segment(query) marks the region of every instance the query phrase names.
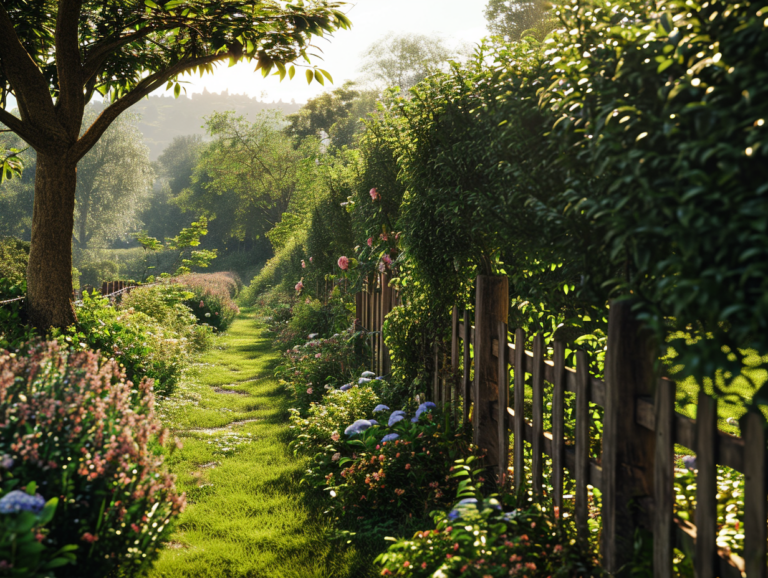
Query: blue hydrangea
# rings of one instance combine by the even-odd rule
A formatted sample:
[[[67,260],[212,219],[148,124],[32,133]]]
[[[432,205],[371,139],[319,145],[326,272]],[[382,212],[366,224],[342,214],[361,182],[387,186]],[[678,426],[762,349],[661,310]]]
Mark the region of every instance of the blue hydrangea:
[[[381,441],[384,442],[388,442],[396,440],[400,437],[399,434],[395,433],[391,433],[383,437]]]
[[[6,514],[17,513],[21,511],[27,511],[37,514],[41,512],[45,505],[45,501],[43,497],[38,494],[34,495],[30,495],[24,491],[18,490],[14,490],[3,497],[0,501],[0,514]]]
[[[373,413],[376,413],[384,411],[388,411],[390,408],[387,406],[383,404],[379,404],[373,409]]]
[[[437,407],[435,403],[431,402],[425,402],[420,404],[415,414],[415,417],[411,421],[414,423],[418,422],[419,419],[422,414],[429,410]]]
[[[366,371],[361,374],[362,379],[363,378],[373,378],[375,375],[375,373],[370,371]]]
[[[386,378],[383,376],[378,376],[374,379],[379,380],[383,380]]]
[[[363,385],[372,381],[370,378],[362,377],[358,380],[358,384],[361,385]]]
[[[351,383],[343,385],[339,388],[341,392],[342,391],[347,391],[353,387],[353,384]]]
[[[447,516],[450,521],[454,521],[458,518],[459,518],[461,514],[460,514],[459,510],[455,509],[454,509],[449,512]]]
[[[367,429],[372,425],[370,421],[366,420],[356,420],[353,424],[346,428],[344,433],[348,436],[350,436],[361,433]]]
[[[379,425],[379,422],[374,419],[369,419],[371,420],[367,420],[372,424],[370,425]]]
[[[475,498],[465,498],[458,502],[459,507],[460,506],[467,505],[475,505],[475,507],[478,503],[478,500]]]
[[[685,467],[691,471],[697,471],[697,461],[695,456],[685,456],[682,460]]]
[[[388,426],[391,427],[396,423],[403,420],[406,416],[405,412],[401,410],[397,410],[391,414],[388,422]]]

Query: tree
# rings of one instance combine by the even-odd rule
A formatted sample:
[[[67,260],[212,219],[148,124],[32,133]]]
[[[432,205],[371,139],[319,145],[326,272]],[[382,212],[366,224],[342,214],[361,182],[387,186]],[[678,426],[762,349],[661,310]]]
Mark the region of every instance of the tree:
[[[294,148],[292,139],[280,129],[284,120],[279,112],[261,113],[253,123],[229,113],[214,113],[207,121],[207,129],[213,140],[201,153],[195,176],[195,183],[178,197],[176,202],[184,209],[213,218],[221,216],[226,218],[226,236],[240,240],[261,238],[280,221],[282,216],[298,202],[299,206],[308,211],[307,197],[311,194],[315,170],[314,160],[318,151],[318,139],[306,138],[298,149]]]
[[[154,174],[148,157],[149,149],[142,143],[142,136],[135,123],[135,115],[123,115],[114,121],[101,138],[78,165],[75,216],[74,242],[79,249],[86,249],[90,241],[95,238],[107,240],[116,238],[136,229],[138,224],[137,214],[152,189]],[[97,115],[97,111],[90,107],[85,113],[84,126],[90,125]]]
[[[550,31],[554,28],[554,19],[548,15],[549,7],[545,0],[489,0],[485,10],[485,15],[489,31],[494,35],[501,36],[511,41],[518,41],[525,36],[532,36],[540,40]]]
[[[34,175],[36,163],[36,156],[33,150],[25,146],[22,140],[13,133],[0,134],[0,151],[22,150],[13,154],[24,167],[23,174],[20,166],[12,170],[8,178],[0,178],[0,223],[0,236],[11,236],[28,240],[30,236],[33,204],[34,200]]]
[[[432,72],[438,69],[453,56],[448,48],[440,38],[414,34],[402,34],[375,43],[366,51],[363,71],[375,80],[382,83],[387,87],[399,86],[404,92],[425,78]]]
[[[265,76],[275,69],[281,77],[295,75],[295,68],[285,66],[302,56],[309,62],[310,39],[351,25],[334,0],[315,0],[290,5],[272,0],[172,0],[162,5],[149,0],[4,0],[0,8],[0,121],[37,151],[37,159],[31,253],[27,274],[28,287],[27,304],[30,320],[36,327],[67,326],[76,320],[70,301],[72,289],[71,272],[71,238],[73,234],[77,165],[121,113],[159,88],[173,86],[177,95],[182,91],[178,79],[183,73],[211,73],[217,62],[255,61]],[[97,92],[109,97],[108,104],[89,128],[80,134],[86,105]],[[9,94],[18,102],[20,118],[5,109]],[[324,71],[307,69],[307,80],[323,81]]]

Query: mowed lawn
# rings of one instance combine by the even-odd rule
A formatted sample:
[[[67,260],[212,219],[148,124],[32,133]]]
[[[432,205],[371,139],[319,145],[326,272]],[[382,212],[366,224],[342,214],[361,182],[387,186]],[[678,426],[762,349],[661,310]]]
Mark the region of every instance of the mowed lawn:
[[[190,504],[178,521],[172,540],[164,549],[150,576],[168,578],[196,577],[215,578],[347,578],[372,576],[371,559],[332,537],[332,528],[322,515],[323,503],[305,498],[299,482],[307,460],[294,457],[288,448],[287,396],[271,374],[281,357],[254,322],[252,312],[245,310],[226,333],[218,338],[218,344],[199,360],[198,375],[180,387],[172,397],[160,402],[159,407],[165,424],[184,445],[168,457],[169,468],[178,476],[179,489],[186,492]]]

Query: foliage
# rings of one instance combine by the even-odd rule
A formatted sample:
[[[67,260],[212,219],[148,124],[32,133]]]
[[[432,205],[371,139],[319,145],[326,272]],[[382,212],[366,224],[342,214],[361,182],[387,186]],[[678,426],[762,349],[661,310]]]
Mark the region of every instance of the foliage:
[[[243,301],[250,304],[255,303],[261,293],[273,287],[279,287],[287,293],[297,280],[301,278],[302,272],[301,262],[304,255],[303,245],[305,240],[305,232],[299,232],[287,242],[285,246],[270,259],[253,279],[243,295]]]
[[[575,538],[575,527],[566,519],[560,519],[560,511],[505,494],[501,502],[494,497],[484,499],[466,498],[457,503],[450,512],[435,512],[436,529],[417,532],[412,539],[400,539],[376,559],[383,567],[382,576],[449,577],[465,576],[481,578],[515,576],[533,578],[602,576],[601,572]]]
[[[59,567],[55,576],[112,575],[135,576],[147,569],[156,556],[159,546],[169,534],[169,522],[184,507],[184,498],[175,494],[173,478],[162,471],[162,457],[158,454],[164,434],[155,416],[152,383],[146,379],[134,386],[113,360],[105,361],[96,353],[66,351],[53,342],[30,344],[17,354],[0,354],[0,451],[8,461],[2,472],[3,480],[14,479],[25,485],[33,481],[45,496],[62,498],[43,539],[43,546],[56,550],[76,540],[78,544],[76,567]]]
[[[13,284],[22,282],[25,278],[30,246],[27,242],[11,237],[7,238],[0,238],[0,277]]]
[[[51,570],[74,562],[76,558],[74,552],[79,547],[75,544],[67,544],[59,548],[46,547],[45,542],[48,535],[47,525],[52,521],[60,499],[54,496],[47,501],[36,492],[37,486],[35,482],[30,482],[24,490],[12,489],[18,485],[19,480],[13,478],[6,480],[0,494],[0,567],[6,576],[13,576],[33,578],[51,578],[53,574]],[[6,466],[13,462],[5,457]]]
[[[150,165],[148,150],[136,125],[136,116],[124,114],[114,121],[98,142],[78,164],[74,232],[73,239],[76,247],[83,250],[93,241],[101,243],[121,237],[136,229],[139,222],[138,213],[146,202],[154,182],[154,174]],[[87,129],[100,112],[94,107],[88,107],[82,123]]]
[[[510,41],[518,41],[527,36],[531,36],[541,40],[557,25],[557,21],[549,11],[550,7],[544,0],[488,0],[485,12],[489,31],[494,35],[501,36]]]
[[[103,282],[111,282],[120,278],[120,266],[118,262],[108,260],[102,261],[92,261],[81,263],[78,268],[80,275],[80,284],[96,288],[100,288]]]
[[[55,337],[76,351],[91,350],[101,351],[103,355],[113,357],[121,363],[128,379],[138,381],[146,377],[155,380],[154,391],[165,396],[175,387],[189,361],[190,349],[185,338],[172,329],[163,325],[148,315],[134,310],[111,307],[108,298],[85,293],[83,297],[83,303],[78,309],[78,324],[53,333]]]
[[[450,417],[433,410],[422,412],[414,424],[409,415],[389,428],[387,424],[392,412],[386,410],[366,416],[367,421],[374,418],[381,424],[371,426],[360,433],[349,434],[339,431],[332,439],[313,459],[304,479],[310,486],[327,491],[331,498],[328,512],[348,527],[354,527],[364,533],[372,532],[379,535],[398,526],[427,518],[430,511],[439,507],[447,507],[458,490],[467,486],[458,477],[452,475],[454,460],[468,457],[473,451],[468,442],[467,432],[452,429]],[[398,438],[391,441],[382,441],[385,435],[397,434]]]
[[[20,156],[21,150],[15,148],[11,148],[0,155],[0,184],[15,177],[18,177],[22,175],[24,165],[21,157]]]
[[[297,345],[286,351],[284,364],[278,367],[275,373],[277,377],[283,380],[301,414],[305,414],[313,402],[319,402],[328,390],[336,389],[347,381],[355,380],[365,366],[368,358],[364,351],[365,335],[360,332],[354,332],[351,328],[343,333],[336,334],[325,339],[314,338],[301,345]]]
[[[237,296],[242,283],[238,276],[232,273],[215,273],[211,274],[190,274],[179,277],[175,280],[191,293],[185,301],[186,306],[190,309],[200,323],[207,324],[219,331],[226,330],[240,311],[233,299]]]
[[[28,323],[23,300],[0,305],[0,350],[13,350],[20,347],[35,335],[35,330]],[[26,283],[22,281],[18,283],[12,283],[0,277],[0,301],[5,300],[17,299],[26,296]]]
[[[369,75],[374,81],[383,83],[384,87],[398,87],[405,92],[430,74],[436,71],[452,57],[451,51],[439,37],[434,37],[418,34],[402,34],[393,36],[389,36],[372,44],[365,53],[363,71]]]
[[[373,409],[380,403],[380,399],[369,383],[361,386],[355,386],[344,392],[334,389],[322,398],[321,403],[312,403],[304,418],[298,408],[292,408],[290,416],[292,435],[291,447],[296,453],[310,455],[333,443],[333,436],[338,436],[351,424],[360,419],[366,419],[372,416]]]

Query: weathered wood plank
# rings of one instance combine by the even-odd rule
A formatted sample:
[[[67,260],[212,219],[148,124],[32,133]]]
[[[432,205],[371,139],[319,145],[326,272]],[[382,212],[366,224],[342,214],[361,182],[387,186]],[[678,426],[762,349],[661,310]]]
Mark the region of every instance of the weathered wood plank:
[[[509,434],[507,426],[509,387],[509,377],[508,348],[504,347],[501,354],[498,358],[498,432],[499,439],[498,442],[499,453],[498,460],[498,472],[499,480],[503,480],[507,473],[509,456]],[[508,338],[508,330],[507,323],[500,321],[499,326],[498,333],[500,337],[500,342],[505,345]]]
[[[697,530],[695,565],[697,578],[715,578],[715,570],[717,562],[717,514],[716,505],[717,483],[716,479],[717,473],[716,439],[717,435],[717,401],[701,391],[698,398],[697,415],[697,442],[696,446],[697,484],[695,521]]]
[[[655,578],[668,578],[672,576],[673,566],[673,544],[672,539],[673,527],[674,491],[674,418],[675,384],[666,380],[658,380],[657,385],[655,408],[656,438],[654,473],[654,501],[653,544],[653,566]]]
[[[740,472],[744,473],[744,440],[740,438],[718,430],[716,441],[717,445],[718,463],[729,467]],[[684,446],[694,451],[697,446],[696,421],[679,413],[674,413],[674,420],[675,424],[674,431],[674,442]],[[651,431],[655,431],[654,405],[652,399],[640,397],[637,401],[636,423]]]
[[[459,363],[459,312],[458,308],[455,304],[452,311],[452,321],[451,325],[452,329],[451,348],[451,406],[455,422],[459,421],[458,406],[458,401],[460,394],[460,382],[458,377]]]
[[[440,384],[439,377],[440,379],[439,356],[439,348],[438,343],[433,343],[433,382],[432,401],[440,406],[445,402],[441,398]]]
[[[460,326],[460,331],[462,336],[463,356],[463,374],[461,386],[462,408],[462,423],[465,424],[469,421],[469,411],[471,402],[470,395],[470,390],[472,382],[471,377],[471,365],[472,361],[471,352],[471,337],[470,339],[471,324],[469,320],[469,312],[465,307],[463,315],[464,322]]]
[[[590,430],[588,398],[589,378],[589,363],[587,353],[583,351],[577,351],[577,381],[575,406],[576,418],[575,478],[576,482],[575,495],[575,517],[578,536],[583,540],[588,540],[588,495],[587,491],[589,462]]]
[[[535,494],[542,495],[543,469],[543,453],[544,385],[544,339],[542,333],[537,333],[534,339],[533,349],[532,386],[532,406],[533,428],[532,457],[532,487]]]
[[[758,409],[753,408],[741,419],[741,428],[745,442],[745,476],[744,523],[745,541],[744,546],[746,574],[748,578],[765,578],[767,557],[766,548],[766,520],[768,515],[766,505],[766,440],[765,419]]]
[[[515,344],[520,346],[515,350],[514,363],[514,414],[515,418],[513,424],[513,454],[514,484],[517,492],[525,485],[524,458],[524,404],[525,382],[524,357],[525,331],[519,327],[515,333]]]
[[[721,578],[743,578],[745,563],[744,559],[732,553],[726,548],[718,547],[718,555],[715,568],[717,575]],[[697,527],[688,521],[674,517],[674,542],[676,547],[684,552],[694,552],[697,535]]]
[[[563,501],[564,475],[564,453],[565,449],[564,428],[564,421],[565,363],[565,343],[561,341],[554,341],[554,364],[552,414],[552,423],[553,427],[552,436],[552,481],[554,497],[554,505],[562,511]]]

